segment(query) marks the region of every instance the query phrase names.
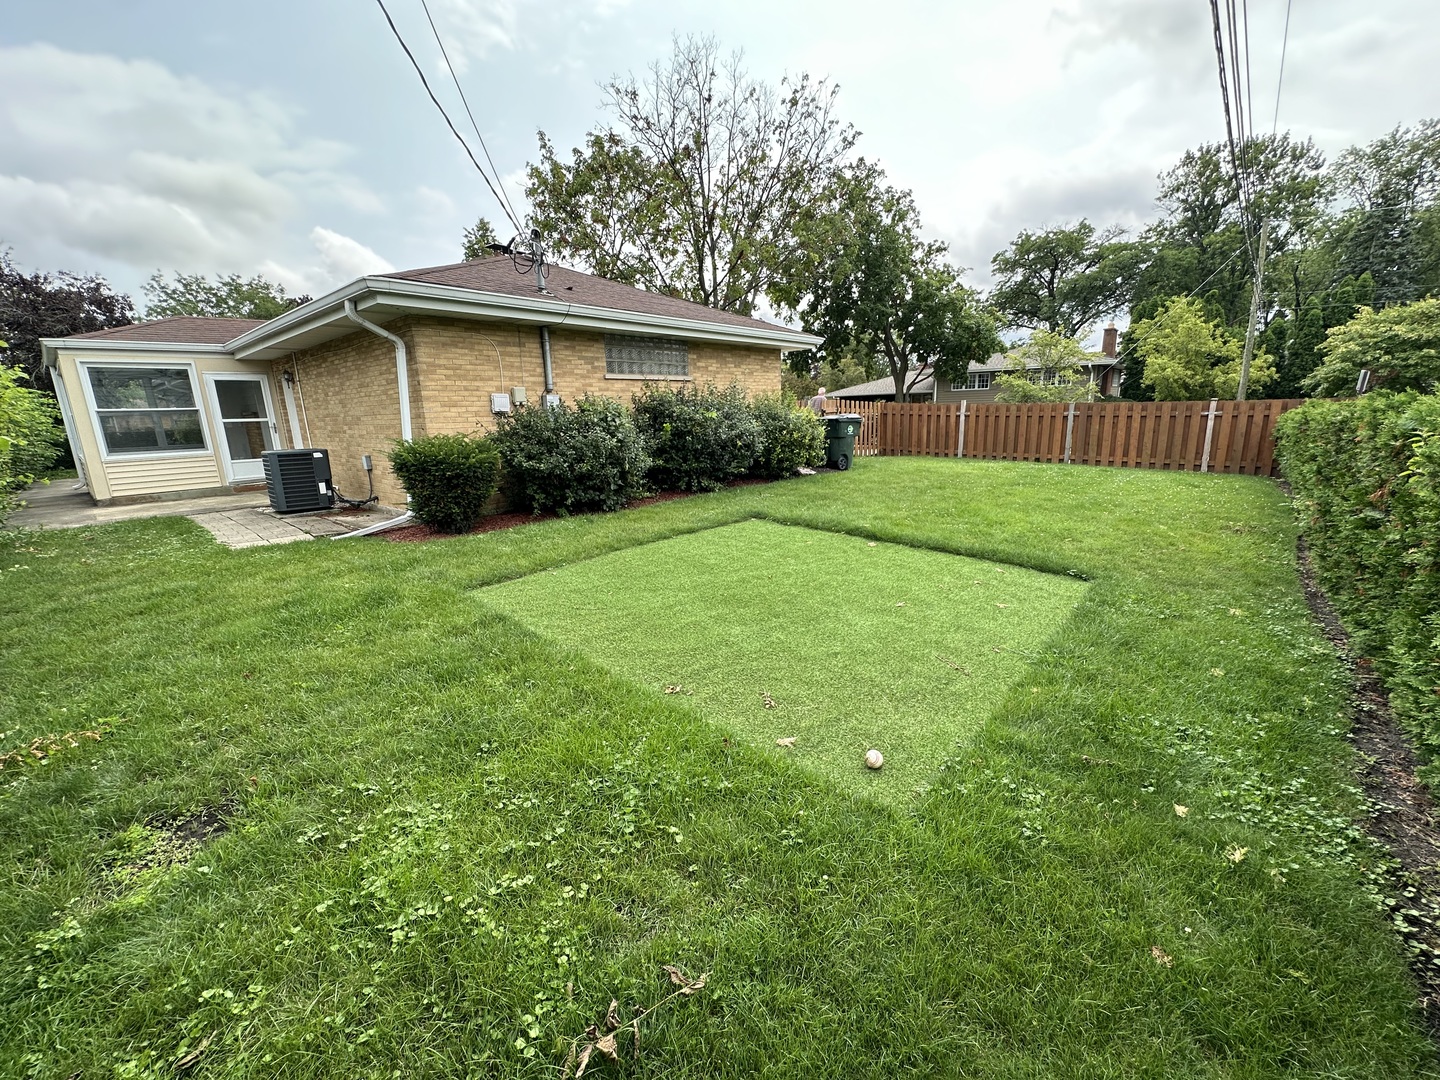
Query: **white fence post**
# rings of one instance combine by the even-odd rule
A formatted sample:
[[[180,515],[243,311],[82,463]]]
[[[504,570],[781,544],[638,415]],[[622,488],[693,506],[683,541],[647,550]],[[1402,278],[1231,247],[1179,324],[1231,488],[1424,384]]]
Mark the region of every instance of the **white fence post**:
[[[966,419],[968,404],[968,400],[962,400],[960,404],[958,420],[957,426],[958,430],[957,439],[957,458],[963,458],[964,454]]]
[[[1075,402],[1071,402],[1067,410],[1063,459],[1063,463],[1069,463],[1071,458],[1072,435],[1076,408]]]
[[[1209,407],[1205,414],[1207,420],[1205,432],[1201,467],[1200,472],[1208,472],[1212,445],[1213,432],[1215,421],[1217,415],[1218,399],[1210,399]]]

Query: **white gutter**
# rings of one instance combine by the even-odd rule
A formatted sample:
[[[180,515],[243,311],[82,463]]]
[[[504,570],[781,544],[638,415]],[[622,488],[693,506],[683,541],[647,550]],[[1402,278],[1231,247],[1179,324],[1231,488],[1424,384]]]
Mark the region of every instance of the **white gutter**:
[[[406,346],[400,337],[363,318],[357,313],[353,299],[347,298],[344,302],[344,313],[349,320],[377,335],[390,341],[394,345],[401,419],[401,440],[409,442],[412,437],[410,403],[408,381],[408,366]]]

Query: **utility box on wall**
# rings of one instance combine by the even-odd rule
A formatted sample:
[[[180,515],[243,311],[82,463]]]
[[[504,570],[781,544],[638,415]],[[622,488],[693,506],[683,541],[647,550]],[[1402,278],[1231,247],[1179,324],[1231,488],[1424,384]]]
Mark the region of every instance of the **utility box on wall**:
[[[501,392],[495,392],[490,394],[490,405],[492,413],[498,415],[509,414],[511,411],[511,398],[509,394]]]

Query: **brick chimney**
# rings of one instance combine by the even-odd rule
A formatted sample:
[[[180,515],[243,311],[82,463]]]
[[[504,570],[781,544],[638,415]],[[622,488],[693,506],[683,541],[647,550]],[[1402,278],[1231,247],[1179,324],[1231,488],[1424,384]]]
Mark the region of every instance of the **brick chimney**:
[[[1112,320],[1104,329],[1102,341],[1102,353],[1106,358],[1114,359],[1118,356],[1117,343],[1118,332],[1115,324]]]

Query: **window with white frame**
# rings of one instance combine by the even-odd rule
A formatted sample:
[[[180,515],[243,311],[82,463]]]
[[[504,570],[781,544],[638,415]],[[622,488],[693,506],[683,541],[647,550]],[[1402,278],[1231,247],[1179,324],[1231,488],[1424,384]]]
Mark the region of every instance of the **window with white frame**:
[[[954,392],[988,390],[992,385],[992,372],[969,372],[964,382],[955,381],[951,383],[951,390]]]
[[[606,375],[670,378],[684,378],[689,376],[688,347],[683,340],[649,336],[605,335]]]
[[[127,367],[94,365],[86,368],[97,417],[107,452],[111,454],[131,454],[205,450],[206,446],[191,371],[185,367]]]

